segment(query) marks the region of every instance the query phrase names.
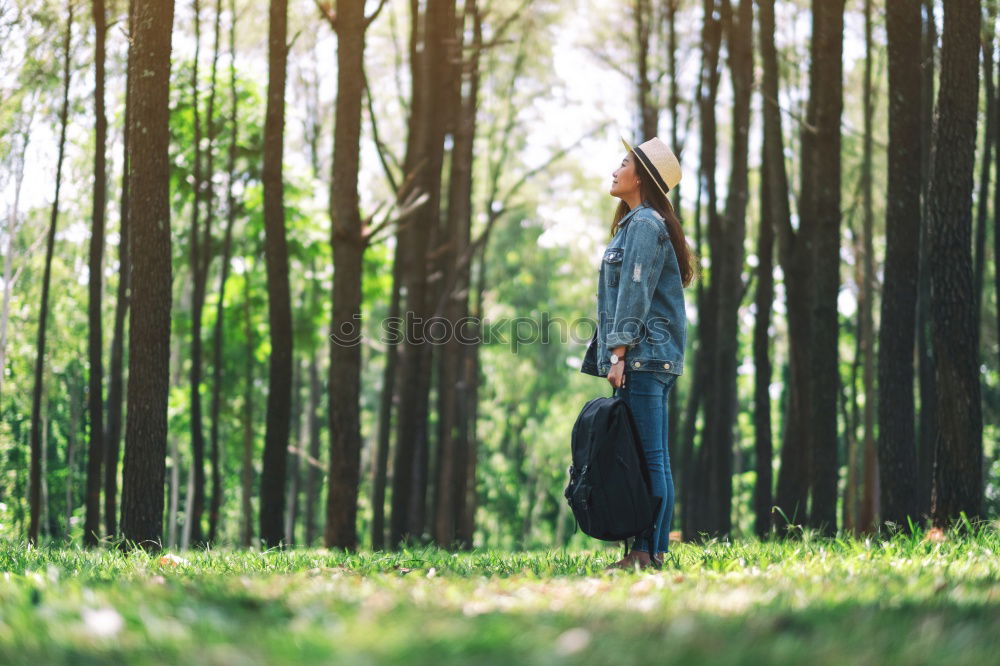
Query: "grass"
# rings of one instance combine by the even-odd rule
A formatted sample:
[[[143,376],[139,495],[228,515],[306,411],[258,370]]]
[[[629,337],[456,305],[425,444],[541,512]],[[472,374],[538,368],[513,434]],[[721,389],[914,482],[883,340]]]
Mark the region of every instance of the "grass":
[[[886,540],[818,539],[808,533],[786,542],[741,541],[675,545],[662,572],[603,573],[603,567],[621,555],[618,549],[524,553],[479,552],[455,554],[434,548],[390,553],[348,553],[320,550],[186,552],[155,555],[112,550],[30,549],[16,543],[0,543],[0,664],[112,663],[217,664],[512,664],[608,663],[837,664],[996,664],[1000,650],[1000,531],[994,525],[965,536],[953,532],[940,542],[899,534]]]

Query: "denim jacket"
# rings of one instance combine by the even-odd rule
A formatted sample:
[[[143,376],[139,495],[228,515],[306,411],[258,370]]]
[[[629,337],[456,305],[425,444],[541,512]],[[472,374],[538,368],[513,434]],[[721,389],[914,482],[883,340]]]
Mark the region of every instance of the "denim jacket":
[[[600,269],[597,298],[597,329],[589,343],[580,372],[605,378],[610,370],[610,354],[612,349],[625,345],[626,370],[657,372],[657,377],[665,381],[667,374],[682,375],[687,325],[685,303],[678,262],[663,217],[644,201],[619,221],[619,230],[611,240],[604,253]]]

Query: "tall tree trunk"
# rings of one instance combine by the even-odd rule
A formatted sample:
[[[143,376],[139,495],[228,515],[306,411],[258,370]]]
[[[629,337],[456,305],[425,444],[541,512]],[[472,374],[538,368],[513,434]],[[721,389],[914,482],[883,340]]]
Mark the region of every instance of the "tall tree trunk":
[[[309,457],[314,460],[319,460],[320,454],[320,424],[318,412],[322,389],[319,377],[318,351],[314,351],[309,364],[309,398],[307,410],[307,421],[309,445]],[[321,480],[317,467],[313,464],[308,464],[306,469],[304,518],[305,526],[305,545],[310,548],[314,545],[317,533],[316,516],[317,497],[320,491]]]
[[[649,65],[649,56],[652,32],[654,25],[654,8],[651,0],[635,0],[631,5],[635,42],[635,54],[637,69],[636,86],[637,108],[639,115],[639,129],[642,142],[657,135],[659,106],[653,94]]]
[[[106,12],[103,0],[92,0],[92,13],[95,26],[95,51],[94,60],[95,80],[94,103],[96,136],[95,140],[92,231],[89,250],[88,355],[90,365],[88,403],[90,433],[88,446],[86,508],[83,541],[86,546],[95,546],[100,536],[101,474],[104,458],[103,365],[102,356],[103,336],[101,311],[107,179],[106,170],[107,119],[105,112],[105,68]]]
[[[702,62],[698,96],[701,137],[701,151],[699,173],[699,191],[706,196],[705,207],[709,230],[721,226],[717,203],[716,170],[717,164],[717,124],[715,110],[719,81],[721,76],[719,63],[723,29],[722,22],[717,15],[724,0],[703,0],[702,46]],[[698,490],[688,498],[691,506],[684,525],[686,539],[695,538],[710,520],[711,500],[707,491],[715,454],[710,445],[707,428],[702,433],[702,441],[694,461],[691,487]],[[718,307],[716,299],[717,290],[709,288],[698,301],[699,324],[697,356],[695,360],[696,373],[700,373],[699,393],[705,391],[706,395],[713,390],[711,383],[714,375],[715,347],[715,327],[713,323]],[[696,408],[689,416],[689,424],[697,418]],[[712,255],[713,266],[717,258]]]
[[[60,132],[55,179],[55,191],[48,232],[37,338],[32,407],[30,442],[30,470],[29,493],[30,516],[28,538],[30,543],[37,544],[39,535],[41,500],[41,431],[43,426],[41,414],[49,296],[51,277],[51,271],[59,209],[63,160],[65,152],[66,134],[69,110],[69,98],[73,12],[73,4],[69,2],[63,45],[64,54],[63,69],[63,93],[60,114]],[[71,511],[71,494],[67,491],[67,510]],[[69,469],[68,480],[72,475],[72,468]],[[67,530],[70,525],[67,518]]]
[[[412,180],[414,189],[428,198],[400,230],[397,241],[404,249],[401,287],[405,288],[405,312],[411,316],[404,325],[405,339],[400,350],[399,386],[400,394],[390,534],[393,546],[411,539],[420,539],[424,533],[426,518],[428,457],[428,414],[431,367],[430,347],[415,323],[426,321],[433,312],[432,290],[428,287],[429,247],[433,247],[440,216],[441,180],[445,133],[452,109],[438,103],[441,92],[451,90],[449,77],[453,67],[455,5],[449,0],[428,0],[425,11],[421,13],[416,3],[412,3],[411,64],[412,98],[405,166],[405,171]]]
[[[268,50],[269,70],[267,105],[265,118],[263,179],[264,195],[265,256],[266,257],[270,344],[269,382],[266,429],[260,492],[260,536],[266,547],[278,546],[284,537],[284,512],[287,447],[289,438],[292,367],[292,322],[290,298],[288,255],[284,215],[282,162],[283,156],[285,89],[287,57],[287,0],[270,0]]]
[[[809,395],[812,402],[811,421],[813,449],[809,469],[811,497],[809,524],[823,533],[832,535],[837,529],[836,513],[838,470],[837,452],[838,444],[837,418],[839,321],[837,308],[840,279],[840,228],[841,146],[843,18],[844,0],[814,0],[810,77],[810,94],[807,124],[816,130],[808,132],[809,142],[803,141],[803,200],[807,207],[802,216],[802,224],[812,226],[813,287]]]
[[[994,228],[993,235],[994,283],[995,295],[998,305],[996,309],[997,325],[997,330],[1000,331],[1000,184],[996,184],[993,191],[994,199]],[[994,119],[994,145],[995,173],[1000,181],[1000,63],[998,63],[997,72],[998,72],[997,81],[994,87],[994,101],[993,105]],[[996,23],[996,15],[992,12],[990,30],[994,30]]]
[[[996,0],[988,0],[986,19],[983,24],[982,37],[982,56],[983,78],[985,85],[985,121],[983,153],[980,169],[980,178],[977,199],[977,215],[974,240],[974,291],[976,307],[976,328],[981,330],[983,293],[985,270],[986,230],[989,201],[990,176],[992,164],[992,151],[995,141],[996,128],[994,120],[995,112],[995,103],[993,73],[993,32],[995,28]]]
[[[363,64],[367,21],[362,0],[343,0],[338,3],[334,26],[338,37],[337,96],[330,200],[331,236],[335,266],[332,294],[332,326],[339,336],[330,339],[329,398],[330,454],[324,542],[327,546],[354,550],[357,546],[357,504],[360,479],[360,393],[362,350],[360,343],[363,259],[368,240],[368,230],[362,220],[359,207],[358,181],[362,102],[365,83]]]
[[[707,297],[712,309],[705,313],[705,329],[711,328],[710,371],[705,401],[706,422],[702,445],[707,463],[706,476],[708,483],[703,489],[707,509],[696,531],[726,536],[731,529],[734,429],[737,411],[736,377],[739,331],[738,312],[743,291],[742,274],[746,228],[745,218],[748,195],[748,156],[750,113],[753,71],[752,30],[752,0],[740,0],[735,15],[728,0],[724,1],[722,13],[734,90],[730,165],[731,169],[724,220],[715,215],[709,229],[712,258],[712,274]]]
[[[872,20],[872,0],[864,0],[866,54],[863,81],[863,114],[864,118],[862,176],[863,219],[862,224],[860,299],[858,305],[860,311],[858,336],[862,363],[862,378],[864,395],[863,408],[863,419],[864,431],[862,441],[863,459],[863,491],[857,527],[863,532],[870,533],[875,528],[878,512],[878,501],[876,491],[878,474],[874,435],[874,422],[876,395],[874,385],[875,360],[874,353],[875,340],[873,310],[875,289],[873,233],[874,220],[873,197],[873,130],[874,100],[872,76],[873,61]]]
[[[461,404],[468,388],[465,383],[462,332],[455,328],[469,316],[469,262],[463,260],[469,248],[471,231],[474,145],[479,88],[479,57],[482,47],[481,19],[474,0],[466,0],[463,15],[473,22],[471,52],[464,63],[468,82],[468,91],[462,96],[462,75],[453,79],[453,95],[461,100],[454,131],[446,227],[446,250],[443,255],[445,293],[441,296],[441,313],[450,323],[455,334],[450,336],[439,353],[438,420],[439,461],[437,469],[435,512],[433,535],[438,545],[447,549],[454,545],[463,509],[467,479],[465,465],[468,447],[461,424],[465,417]],[[464,28],[460,25],[455,37],[460,45]]]
[[[134,203],[130,220],[133,229],[131,251],[134,281],[130,318],[128,399],[122,497],[122,535],[127,541],[146,548],[159,548],[162,537],[164,471],[167,428],[171,290],[171,256],[168,147],[169,85],[171,41],[174,8],[172,0],[135,0],[130,25],[129,75],[132,84],[128,100],[130,133],[143,135],[143,142],[133,142],[129,163],[129,200]]]
[[[302,404],[302,364],[297,364],[293,369],[293,384],[291,416],[292,420],[290,453],[294,453],[288,462],[288,471],[284,544],[289,545],[295,544],[295,524],[297,520],[298,499],[302,453],[305,449],[304,436],[305,429],[301,423],[306,414]]]
[[[906,526],[908,516],[919,521],[920,509],[915,432],[914,381],[913,359],[916,328],[921,207],[921,170],[913,167],[922,161],[920,144],[912,139],[921,132],[921,0],[900,0],[887,5],[886,18],[888,42],[889,109],[888,183],[886,221],[886,251],[879,336],[879,392],[878,409],[879,424],[878,461],[882,519]]]
[[[201,388],[203,367],[202,323],[205,295],[205,276],[201,270],[203,251],[206,255],[209,249],[201,247],[200,213],[204,178],[202,171],[202,125],[200,107],[199,79],[200,37],[200,0],[193,0],[195,47],[192,69],[191,89],[194,138],[193,187],[192,214],[189,247],[192,278],[191,285],[191,310],[192,324],[189,374],[190,388],[190,422],[192,449],[193,470],[185,519],[185,534],[190,533],[191,542],[197,546],[203,545],[202,518],[204,511],[205,482],[204,473],[204,450],[205,446],[202,415]]]
[[[935,526],[946,526],[962,512],[971,520],[979,516],[982,509],[982,424],[979,371],[979,337],[975,319],[975,304],[967,297],[972,293],[971,210],[978,102],[978,66],[981,7],[979,0],[952,0],[945,4],[941,56],[941,80],[937,106],[934,140],[935,149],[930,190],[930,230],[931,326],[934,346],[938,428],[936,435],[932,509]]]
[[[397,391],[396,373],[399,355],[397,344],[387,344],[382,392],[379,409],[379,426],[376,453],[374,457],[372,501],[373,509],[371,541],[373,550],[382,550],[385,546],[385,496],[387,484],[387,471],[391,440],[392,415],[394,407],[398,400]],[[394,253],[392,287],[388,321],[398,321],[400,310],[400,290],[402,275],[402,265],[401,257],[403,250],[397,242]]]
[[[123,170],[121,188],[119,240],[118,254],[119,260],[117,294],[111,347],[107,413],[108,417],[104,467],[105,530],[108,536],[114,537],[118,531],[118,472],[120,453],[122,407],[124,388],[123,373],[125,334],[125,321],[128,310],[131,264],[129,254],[129,226],[128,183],[130,134],[129,127],[129,108],[126,103],[123,133]],[[126,100],[132,82],[126,75]],[[134,0],[129,0],[130,14]]]
[[[254,428],[253,372],[255,344],[250,304],[249,270],[242,275],[244,288],[243,301],[244,331],[246,341],[244,367],[243,435],[241,469],[241,543],[246,549],[251,546],[253,535],[252,497],[253,493],[253,450]]]
[[[220,288],[213,334],[213,379],[211,401],[210,449],[209,454],[212,466],[212,492],[209,511],[209,529],[208,542],[212,542],[216,536],[221,488],[221,479],[219,467],[219,415],[221,363],[221,338],[224,307],[224,288],[229,265],[222,265],[220,272]],[[208,139],[206,149],[207,178],[204,185],[206,205],[206,215],[202,262],[200,267],[203,272],[202,286],[203,292],[207,287],[209,269],[212,257],[211,228],[216,216],[214,182],[214,146],[216,137],[215,104],[218,60],[220,49],[222,2],[217,0],[214,23],[214,44],[206,118]],[[226,236],[223,241],[223,261],[228,263],[229,257],[231,226],[227,220]],[[228,171],[230,190],[234,165],[230,162]],[[234,121],[232,125],[233,137],[238,133]],[[229,150],[231,158],[233,142]],[[231,16],[235,21],[235,12]],[[201,474],[204,478],[204,466]]]
[[[766,111],[761,163],[761,208],[757,255],[757,281],[755,299],[755,318],[753,336],[753,349],[755,373],[754,400],[754,416],[756,472],[753,500],[755,517],[754,530],[758,537],[765,538],[771,531],[771,516],[773,475],[772,468],[773,450],[770,389],[772,374],[772,364],[770,354],[770,337],[771,312],[774,298],[773,265],[774,231],[777,219],[787,211],[787,193],[779,192],[774,182],[779,177],[778,170],[784,171],[783,157],[781,167],[774,163],[770,152],[774,138],[768,133],[775,128],[767,126]],[[765,109],[770,105],[765,93],[762,104]],[[782,210],[780,200],[783,195],[785,204]],[[760,34],[763,43],[763,25]]]
[[[805,215],[800,215],[803,223],[796,231],[791,224],[788,178],[784,160],[784,149],[779,102],[779,70],[774,38],[775,32],[774,0],[758,0],[760,11],[762,55],[764,66],[763,93],[766,101],[763,106],[765,133],[765,146],[770,164],[774,165],[771,196],[776,215],[775,220],[779,245],[779,258],[784,278],[789,339],[788,379],[782,438],[781,463],[778,475],[773,520],[776,528],[804,522],[807,507],[809,462],[811,454],[811,402],[808,397],[810,365],[809,358],[812,264],[808,240],[809,226]],[[809,139],[808,133],[803,140],[803,152]]]
[[[921,517],[930,516],[933,479],[934,451],[937,427],[936,409],[937,399],[937,387],[934,377],[934,358],[930,327],[930,305],[929,236],[930,216],[928,191],[931,178],[931,152],[934,110],[935,64],[935,52],[937,45],[937,33],[934,12],[934,0],[924,0],[922,53],[921,108],[921,160],[920,164],[921,182],[921,208],[919,264],[917,310],[917,339],[919,366],[920,409],[919,414],[918,485],[919,513]]]

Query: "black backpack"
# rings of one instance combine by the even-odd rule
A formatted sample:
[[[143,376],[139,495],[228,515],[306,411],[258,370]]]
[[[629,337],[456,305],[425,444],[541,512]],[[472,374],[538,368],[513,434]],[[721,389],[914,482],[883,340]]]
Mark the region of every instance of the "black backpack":
[[[653,495],[651,483],[636,424],[629,406],[621,397],[597,397],[586,403],[577,419],[572,432],[572,464],[569,469],[570,478],[564,494],[582,531],[589,536],[606,541],[625,541],[629,538],[645,533],[652,528],[662,498]],[[654,527],[650,543],[655,544],[657,535]]]

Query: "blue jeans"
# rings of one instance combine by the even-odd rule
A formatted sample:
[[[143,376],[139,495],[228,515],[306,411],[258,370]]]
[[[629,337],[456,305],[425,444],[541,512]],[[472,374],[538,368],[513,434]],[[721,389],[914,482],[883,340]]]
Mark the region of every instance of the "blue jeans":
[[[670,467],[668,445],[668,396],[676,380],[677,375],[647,371],[631,371],[626,368],[624,387],[615,391],[629,406],[638,428],[651,479],[653,494],[662,499],[654,526],[658,526],[656,552],[667,552],[669,545],[669,532],[673,514],[674,498],[674,487]],[[641,535],[635,538],[632,550],[650,552],[649,543],[651,535]]]

